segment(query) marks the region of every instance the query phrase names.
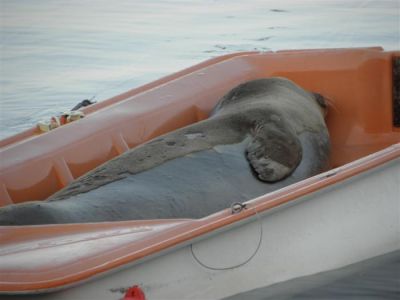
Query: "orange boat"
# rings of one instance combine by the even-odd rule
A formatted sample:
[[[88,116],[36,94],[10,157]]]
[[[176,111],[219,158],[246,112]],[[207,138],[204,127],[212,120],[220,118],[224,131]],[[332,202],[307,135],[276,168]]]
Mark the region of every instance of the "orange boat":
[[[215,58],[84,109],[86,117],[46,133],[34,128],[0,142],[0,206],[45,199],[80,176],[112,158],[157,136],[204,119],[222,95],[238,84],[254,79],[275,76],[287,77],[305,89],[320,93],[329,99],[331,104],[327,118],[332,147],[331,160],[333,168],[326,172],[246,202],[246,208],[238,212],[227,209],[201,219],[182,219],[26,226],[0,227],[0,294],[16,298],[23,293],[25,299],[40,299],[45,292],[50,299],[143,299],[144,295],[150,299],[218,299],[302,277],[339,268],[399,250],[400,158],[400,52],[375,48],[282,51],[261,53],[256,52],[236,53]],[[347,250],[351,241],[352,251]]]

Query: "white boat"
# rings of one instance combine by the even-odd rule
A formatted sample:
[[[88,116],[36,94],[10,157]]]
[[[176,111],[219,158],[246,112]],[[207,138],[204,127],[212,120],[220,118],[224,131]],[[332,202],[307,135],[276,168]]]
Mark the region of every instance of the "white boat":
[[[0,294],[6,299],[145,299],[216,299],[231,298],[261,299],[253,291],[273,289],[272,300],[279,294],[279,285],[344,268],[382,256],[400,257],[400,147],[399,52],[386,52],[379,48],[365,48],[274,52],[268,53],[241,53],[217,58],[126,93],[87,109],[88,117],[41,135],[34,129],[3,141],[1,150],[0,193],[3,205],[45,198],[77,177],[110,158],[158,135],[204,118],[222,94],[240,82],[261,77],[284,76],[304,87],[327,96],[332,104],[327,120],[332,142],[332,169],[326,172],[244,203],[235,203],[232,207],[201,219],[182,219],[0,227]],[[136,124],[134,132],[127,131],[127,122]],[[303,291],[315,285],[303,284],[299,290]],[[97,148],[90,147],[96,141]]]

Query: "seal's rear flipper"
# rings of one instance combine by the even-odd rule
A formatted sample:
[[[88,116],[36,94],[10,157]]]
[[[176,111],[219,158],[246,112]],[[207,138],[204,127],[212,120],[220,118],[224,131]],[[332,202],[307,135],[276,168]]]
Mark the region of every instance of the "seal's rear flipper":
[[[277,119],[268,123],[256,125],[253,132],[253,137],[247,147],[246,154],[248,160],[252,168],[260,180],[267,182],[275,182],[283,179],[290,175],[293,172],[300,162],[302,157],[302,150],[300,142],[294,133],[283,125],[278,116]]]

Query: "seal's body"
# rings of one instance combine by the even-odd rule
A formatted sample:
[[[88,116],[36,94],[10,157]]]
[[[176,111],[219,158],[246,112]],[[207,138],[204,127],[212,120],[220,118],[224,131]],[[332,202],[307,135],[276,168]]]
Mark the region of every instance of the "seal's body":
[[[324,120],[324,108],[322,96],[305,91],[290,81],[282,78],[271,78],[251,81],[234,88],[220,100],[208,119],[162,136],[131,150],[91,171],[45,201],[13,205],[0,209],[0,224],[5,225],[92,222],[143,219],[176,218],[199,218],[228,207],[234,202],[242,202],[272,191],[321,172],[327,167],[329,151],[329,136]]]

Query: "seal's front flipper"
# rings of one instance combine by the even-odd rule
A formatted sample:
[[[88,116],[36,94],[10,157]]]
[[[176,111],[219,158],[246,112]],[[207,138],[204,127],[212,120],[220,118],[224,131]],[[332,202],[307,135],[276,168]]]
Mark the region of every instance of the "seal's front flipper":
[[[260,180],[273,183],[283,179],[290,175],[293,172],[300,162],[302,158],[302,150],[300,142],[292,130],[284,126],[279,119],[263,124],[259,124],[254,127],[252,133],[253,137],[247,147],[246,152],[247,158],[252,168]]]

